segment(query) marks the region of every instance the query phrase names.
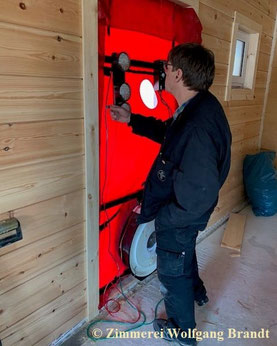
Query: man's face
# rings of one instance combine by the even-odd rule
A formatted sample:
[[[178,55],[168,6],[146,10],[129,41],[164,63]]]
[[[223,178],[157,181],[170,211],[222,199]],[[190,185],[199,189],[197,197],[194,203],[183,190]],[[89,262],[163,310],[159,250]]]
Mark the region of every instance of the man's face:
[[[164,64],[164,70],[166,75],[165,84],[165,90],[172,92],[172,89],[174,85],[173,83],[175,79],[175,76],[173,71],[173,67],[170,61],[166,61]]]

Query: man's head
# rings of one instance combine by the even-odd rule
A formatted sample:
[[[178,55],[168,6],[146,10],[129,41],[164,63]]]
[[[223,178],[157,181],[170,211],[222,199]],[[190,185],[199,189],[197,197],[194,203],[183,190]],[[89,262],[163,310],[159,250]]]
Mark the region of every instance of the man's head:
[[[203,47],[202,45],[194,43],[184,43],[186,44],[181,44],[173,48],[169,53],[168,58],[168,62],[165,67],[166,76],[166,89],[169,91],[174,92],[174,88],[181,85],[186,87],[190,90],[197,91],[207,91],[212,84],[214,78],[215,68],[213,52]]]

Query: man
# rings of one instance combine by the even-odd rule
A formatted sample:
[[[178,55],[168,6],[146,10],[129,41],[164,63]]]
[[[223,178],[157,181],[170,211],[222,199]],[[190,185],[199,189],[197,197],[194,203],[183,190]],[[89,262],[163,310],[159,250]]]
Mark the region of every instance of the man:
[[[132,114],[121,107],[111,106],[111,115],[114,120],[125,123],[132,127],[133,133],[147,137],[161,144],[161,149],[150,171],[145,184],[144,195],[138,222],[142,223],[155,219],[155,226],[157,246],[157,271],[159,279],[165,290],[165,306],[168,320],[157,319],[154,323],[154,330],[163,331],[161,335],[171,342],[173,338],[168,329],[175,328],[180,332],[175,341],[182,345],[196,345],[196,340],[188,333],[196,327],[194,312],[194,300],[200,305],[207,303],[208,299],[204,285],[198,274],[198,268],[195,250],[196,238],[199,231],[204,230],[213,211],[218,201],[218,193],[228,174],[230,166],[230,157],[231,135],[228,123],[222,107],[216,98],[208,90],[213,81],[215,68],[213,53],[200,45],[188,43],[176,46],[169,52],[168,59],[164,66],[166,75],[165,86],[167,90],[175,96],[179,106],[172,118],[164,122],[151,117],[147,117],[137,114]]]

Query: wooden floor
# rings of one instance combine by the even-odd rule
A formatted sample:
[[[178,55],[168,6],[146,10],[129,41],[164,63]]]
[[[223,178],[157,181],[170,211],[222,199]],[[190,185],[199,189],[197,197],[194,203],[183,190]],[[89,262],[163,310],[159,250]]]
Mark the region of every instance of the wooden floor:
[[[249,207],[242,211],[247,217],[245,233],[242,246],[241,257],[230,257],[234,251],[219,247],[226,224],[221,227],[197,245],[197,251],[200,274],[205,283],[210,301],[205,307],[196,307],[196,313],[197,329],[211,338],[206,338],[200,342],[200,346],[209,346],[217,344],[226,345],[244,345],[277,346],[277,340],[277,215],[268,218],[260,217],[255,217]],[[156,274],[147,279],[146,283],[137,288],[135,294],[130,298],[146,313],[148,323],[153,319],[155,306],[161,297],[159,290],[159,284]],[[98,341],[97,344],[104,346],[111,345],[169,345],[166,341],[153,337],[149,338],[110,339]],[[78,333],[62,344],[66,346],[86,346],[95,344],[86,337],[86,327]],[[114,318],[130,319],[136,317],[136,312],[127,304],[123,302],[120,312]],[[106,333],[107,328],[128,329],[121,325],[109,323],[100,323],[95,327]],[[246,339],[247,331],[263,331],[265,336],[269,335],[269,338]],[[147,331],[152,331],[152,325],[148,324],[136,330],[140,332]],[[158,311],[158,316],[165,317],[164,306],[162,302]],[[240,338],[231,338],[228,336],[238,336],[238,331],[241,331]],[[259,336],[263,336],[261,332]]]

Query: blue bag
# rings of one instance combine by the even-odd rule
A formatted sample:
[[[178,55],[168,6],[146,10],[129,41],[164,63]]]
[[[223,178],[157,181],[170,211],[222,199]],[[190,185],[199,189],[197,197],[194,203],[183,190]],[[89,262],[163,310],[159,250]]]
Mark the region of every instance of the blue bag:
[[[246,155],[243,165],[243,175],[246,192],[252,206],[253,211],[256,216],[271,216],[277,213],[277,180],[275,171],[273,163],[275,158],[276,152],[262,152],[254,155]]]

